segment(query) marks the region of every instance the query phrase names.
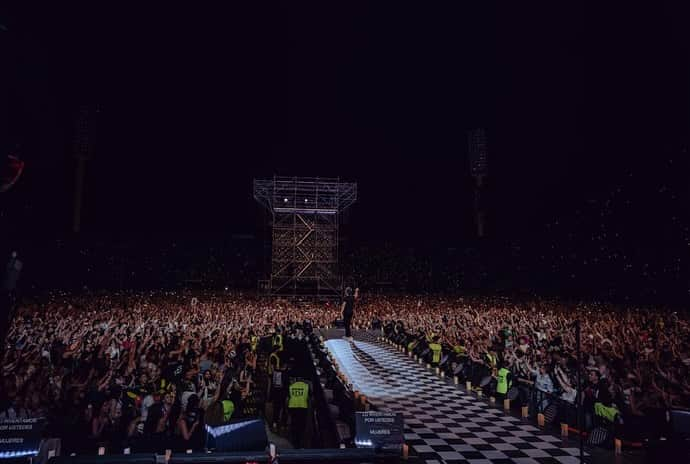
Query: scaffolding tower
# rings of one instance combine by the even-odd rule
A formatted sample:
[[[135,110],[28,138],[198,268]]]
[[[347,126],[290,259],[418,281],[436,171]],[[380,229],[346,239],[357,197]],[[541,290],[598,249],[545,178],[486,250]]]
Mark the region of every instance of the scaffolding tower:
[[[331,297],[339,295],[342,282],[339,270],[338,239],[340,214],[355,202],[357,197],[357,184],[341,182],[339,178],[276,177],[266,180],[254,179],[253,197],[271,213],[270,223],[272,231],[270,280],[262,287],[272,295]]]

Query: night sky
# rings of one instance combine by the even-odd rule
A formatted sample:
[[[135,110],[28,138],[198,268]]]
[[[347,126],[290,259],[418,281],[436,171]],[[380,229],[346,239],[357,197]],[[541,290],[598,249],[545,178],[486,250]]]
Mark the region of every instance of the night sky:
[[[385,239],[401,243],[438,242],[451,245],[474,241],[466,130],[485,126],[489,139],[489,236],[510,239],[538,234],[544,224],[570,218],[580,205],[614,197],[630,206],[617,222],[629,240],[651,247],[669,237],[687,253],[681,230],[687,225],[690,106],[690,37],[681,8],[658,2],[645,9],[583,6],[577,3],[454,2],[446,4],[286,2],[274,7],[226,5],[177,7],[121,6],[76,8],[52,2],[37,10],[17,1],[0,13],[3,64],[0,110],[0,154],[17,153],[28,162],[22,182],[2,198],[3,223],[20,236],[57,237],[70,235],[74,161],[71,157],[76,109],[83,104],[98,106],[95,153],[88,165],[82,234],[106,238],[213,236],[258,232],[261,208],[251,199],[251,179],[275,175],[336,176],[359,183],[360,200],[348,216],[356,240]]]

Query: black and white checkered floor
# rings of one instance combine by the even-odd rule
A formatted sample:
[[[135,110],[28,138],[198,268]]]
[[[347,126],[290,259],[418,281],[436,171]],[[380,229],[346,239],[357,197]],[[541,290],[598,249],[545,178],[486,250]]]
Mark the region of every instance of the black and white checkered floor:
[[[355,389],[363,393],[377,409],[404,413],[405,423],[405,441],[423,462],[430,464],[443,463],[524,463],[542,464],[551,463],[579,463],[579,450],[575,447],[566,447],[561,439],[542,432],[536,427],[486,404],[444,380],[387,344],[377,341],[373,333],[360,332],[353,343],[340,339],[329,339],[325,344],[341,370],[348,378]]]

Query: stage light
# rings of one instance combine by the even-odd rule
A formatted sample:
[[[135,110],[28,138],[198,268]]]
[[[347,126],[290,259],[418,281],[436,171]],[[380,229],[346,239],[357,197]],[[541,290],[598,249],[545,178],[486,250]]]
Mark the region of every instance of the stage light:
[[[307,203],[308,201],[308,199],[304,199],[304,202]]]
[[[287,203],[288,202],[288,198],[284,198],[284,203]]]

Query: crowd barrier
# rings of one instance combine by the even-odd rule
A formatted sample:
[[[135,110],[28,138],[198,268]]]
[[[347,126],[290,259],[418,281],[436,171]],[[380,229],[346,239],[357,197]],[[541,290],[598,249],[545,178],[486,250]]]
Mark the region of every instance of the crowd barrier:
[[[313,462],[335,462],[343,464],[375,463],[386,464],[392,464],[400,461],[400,455],[396,453],[366,449],[343,449],[279,450],[271,452],[262,452],[248,453],[244,452],[218,453],[193,453],[160,455],[154,454],[142,454],[102,456],[54,457],[49,460],[49,464],[113,464],[117,463],[132,464],[213,464],[243,464],[252,462],[270,464],[276,462],[283,464],[295,464]]]

